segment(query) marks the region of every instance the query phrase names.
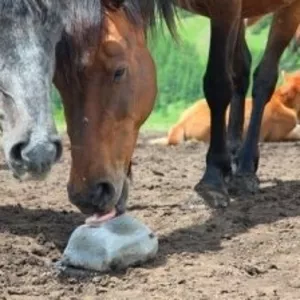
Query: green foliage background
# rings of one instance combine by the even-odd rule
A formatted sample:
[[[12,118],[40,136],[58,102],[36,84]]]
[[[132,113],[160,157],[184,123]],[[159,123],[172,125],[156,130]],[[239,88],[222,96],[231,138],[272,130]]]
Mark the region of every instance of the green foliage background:
[[[143,126],[144,129],[166,130],[170,125],[176,121],[182,110],[189,106],[196,100],[203,97],[202,80],[206,67],[208,53],[210,34],[209,20],[205,18],[197,16],[184,12],[179,12],[180,18],[178,22],[178,30],[181,38],[176,42],[165,29],[156,31],[156,35],[149,35],[148,44],[156,64],[159,90],[154,111]],[[267,39],[271,16],[266,16],[262,21],[247,29],[247,41],[252,54],[252,70],[257,65],[262,55]],[[287,49],[282,58],[280,68],[291,71],[299,68],[299,64],[298,55],[292,54],[290,49]],[[53,106],[57,122],[61,128],[64,128],[63,112],[58,92],[54,88],[53,95]]]

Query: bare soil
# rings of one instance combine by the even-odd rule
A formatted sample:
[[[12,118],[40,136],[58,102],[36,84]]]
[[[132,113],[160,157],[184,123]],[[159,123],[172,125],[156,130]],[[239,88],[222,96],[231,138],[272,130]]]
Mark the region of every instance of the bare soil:
[[[300,300],[300,143],[273,143],[261,145],[261,158],[259,174],[262,181],[260,193],[254,196],[233,199],[231,206],[224,211],[210,211],[194,193],[193,188],[203,173],[207,146],[203,144],[187,144],[176,147],[150,146],[145,143],[152,135],[145,134],[140,137],[133,159],[133,180],[129,202],[129,213],[137,217],[148,225],[158,234],[160,243],[159,252],[155,260],[144,265],[120,273],[100,274],[83,271],[58,272],[52,265],[60,258],[72,230],[85,219],[68,201],[66,191],[70,157],[67,139],[63,159],[44,182],[19,182],[12,177],[8,170],[0,169],[0,299],[87,299],[174,299],[221,300],[225,299]],[[5,163],[1,155],[0,164]]]

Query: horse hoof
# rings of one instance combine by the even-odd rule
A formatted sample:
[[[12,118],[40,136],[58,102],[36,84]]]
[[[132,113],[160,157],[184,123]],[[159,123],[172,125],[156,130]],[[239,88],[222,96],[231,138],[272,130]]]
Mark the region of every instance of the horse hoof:
[[[230,201],[230,198],[226,190],[224,189],[217,188],[207,184],[200,181],[195,187],[194,189],[197,193],[200,197],[201,196],[209,207],[218,209],[219,208],[225,208],[229,205]]]
[[[235,174],[231,179],[229,183],[229,192],[235,194],[235,195],[252,194],[256,194],[259,190],[259,185],[260,183],[258,177],[254,174]]]

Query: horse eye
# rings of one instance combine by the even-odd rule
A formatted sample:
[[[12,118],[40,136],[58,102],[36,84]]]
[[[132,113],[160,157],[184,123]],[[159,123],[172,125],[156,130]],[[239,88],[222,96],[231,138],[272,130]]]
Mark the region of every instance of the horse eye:
[[[114,82],[119,82],[122,78],[122,77],[125,73],[126,69],[124,68],[119,68],[121,69],[117,69],[114,74]]]

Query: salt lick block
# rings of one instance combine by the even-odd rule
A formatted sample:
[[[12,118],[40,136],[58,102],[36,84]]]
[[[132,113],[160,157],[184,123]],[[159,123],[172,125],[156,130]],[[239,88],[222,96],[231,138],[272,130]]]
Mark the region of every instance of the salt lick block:
[[[150,229],[145,225],[131,216],[124,214],[101,224],[96,227],[92,227],[88,225],[81,225],[72,233],[67,246],[60,261],[60,265],[94,270],[103,272],[111,270],[122,269],[142,263],[152,258],[154,258],[158,250],[158,239]]]

